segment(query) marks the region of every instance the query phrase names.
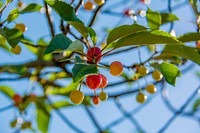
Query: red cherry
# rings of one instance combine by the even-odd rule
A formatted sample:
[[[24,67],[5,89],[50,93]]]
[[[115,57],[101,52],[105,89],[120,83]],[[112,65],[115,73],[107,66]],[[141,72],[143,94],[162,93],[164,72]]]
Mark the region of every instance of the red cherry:
[[[100,98],[98,96],[94,96],[92,100],[92,101],[94,105],[98,105],[100,102]]]
[[[89,62],[96,63],[100,62],[100,61],[102,57],[101,58],[102,54],[101,49],[97,47],[93,47],[91,48],[87,51],[87,55],[88,55],[87,59]]]
[[[128,9],[124,11],[124,15],[129,16],[130,16],[130,9]]]
[[[140,0],[140,2],[144,3],[146,1],[144,0]]]
[[[86,83],[89,88],[93,90],[95,90],[95,89],[99,88],[100,85],[102,80],[101,77],[101,75],[99,74],[95,75],[88,75],[86,78]]]
[[[99,88],[105,88],[107,86],[108,82],[107,78],[103,75],[101,74],[100,74],[102,80],[100,85]]]
[[[20,95],[16,94],[12,97],[12,98],[15,103],[15,107],[16,106],[23,101],[22,97]]]

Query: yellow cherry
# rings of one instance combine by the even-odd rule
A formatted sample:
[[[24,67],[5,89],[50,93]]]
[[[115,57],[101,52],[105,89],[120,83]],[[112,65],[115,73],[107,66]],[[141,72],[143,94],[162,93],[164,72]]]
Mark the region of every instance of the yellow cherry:
[[[100,100],[102,101],[106,101],[108,97],[107,93],[105,92],[101,92],[99,95]]]
[[[15,48],[11,48],[11,52],[15,54],[20,54],[21,52],[21,46],[20,45],[16,45]]]
[[[144,76],[148,74],[149,72],[147,68],[143,66],[142,65],[139,69],[139,74],[142,76]]]
[[[136,97],[137,102],[142,104],[143,103],[147,100],[147,96],[141,92],[140,91]]]
[[[77,90],[75,90],[71,92],[70,96],[70,100],[75,104],[81,104],[82,103],[84,99],[84,95],[81,91]]]
[[[145,90],[151,94],[154,94],[157,90],[157,88],[153,85],[155,84],[151,84],[147,85],[145,89],[147,89]]]
[[[95,3],[100,6],[105,3],[105,0],[94,0]]]
[[[19,30],[24,33],[27,29],[27,28],[23,23],[19,23],[15,25],[15,28]]]
[[[157,81],[160,81],[163,77],[163,75],[157,70],[153,72],[152,75],[153,79]]]

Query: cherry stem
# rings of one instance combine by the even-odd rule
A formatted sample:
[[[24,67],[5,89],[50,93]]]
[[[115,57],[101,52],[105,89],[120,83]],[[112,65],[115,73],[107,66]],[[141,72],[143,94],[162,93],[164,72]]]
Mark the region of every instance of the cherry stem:
[[[100,53],[96,56],[98,57],[96,60],[97,60],[102,57],[108,54],[114,50],[114,48],[110,50],[100,56],[99,57],[98,56]]]
[[[94,96],[96,96],[96,90],[94,90]]]
[[[83,83],[83,79],[80,81],[80,85],[78,90],[81,91],[81,88]]]

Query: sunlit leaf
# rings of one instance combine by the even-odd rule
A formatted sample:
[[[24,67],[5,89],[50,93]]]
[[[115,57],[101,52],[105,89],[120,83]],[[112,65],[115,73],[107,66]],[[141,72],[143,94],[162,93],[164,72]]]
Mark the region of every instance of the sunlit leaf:
[[[159,29],[159,28],[161,24],[162,20],[161,16],[159,12],[155,12],[148,8],[146,16],[148,24],[151,29]]]
[[[167,45],[163,51],[162,53],[169,54],[173,54],[178,55],[186,59],[188,59],[194,62],[199,65],[200,65],[200,55],[197,49],[190,47],[182,45]]]
[[[169,23],[167,22],[172,22],[180,19],[174,14],[170,13],[162,13],[160,14],[162,18],[162,24]]]
[[[120,26],[112,30],[109,34],[107,38],[107,44],[113,43],[112,42],[124,37],[125,37],[132,34],[137,32],[140,31],[145,31],[146,29],[146,28],[142,26],[137,24],[132,24],[134,25],[126,25]]]
[[[20,11],[20,14],[28,13],[33,12],[39,11],[42,7],[41,5],[33,3],[30,4],[25,7],[25,8]]]
[[[15,94],[14,90],[7,86],[0,86],[0,92],[4,93],[6,95],[11,98],[15,95]]]
[[[143,31],[134,33],[122,38],[118,40],[114,46],[114,48],[124,47],[125,46],[142,45],[160,44],[181,44],[181,42],[174,37],[169,34],[169,33],[162,31],[156,30],[152,30],[154,31]]]
[[[196,41],[200,40],[200,33],[194,32],[192,33],[187,33],[183,35],[178,37],[179,40],[183,42],[189,42]]]

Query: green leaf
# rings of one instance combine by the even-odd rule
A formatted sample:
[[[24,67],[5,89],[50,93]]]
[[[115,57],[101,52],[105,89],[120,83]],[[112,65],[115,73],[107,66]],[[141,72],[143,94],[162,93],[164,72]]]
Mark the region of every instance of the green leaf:
[[[73,42],[72,42],[66,50],[67,51],[76,51],[83,52],[84,48],[84,47],[81,41],[77,40]]]
[[[143,45],[160,44],[181,44],[181,42],[174,37],[169,34],[169,33],[162,31],[156,30],[152,30],[154,31],[143,31],[134,33],[127,36],[123,38],[118,40],[114,46],[114,48],[117,48],[125,46],[139,45]]]
[[[7,45],[7,41],[5,37],[1,35],[0,36],[0,47],[1,47],[7,51],[10,51],[10,48],[8,44]]]
[[[70,106],[72,106],[74,105],[67,101],[57,101],[59,102],[54,102],[51,106],[54,108],[59,109],[57,108],[62,108]]]
[[[45,51],[45,55],[46,54],[56,51],[59,51],[66,50],[72,42],[71,40],[64,35],[62,34],[57,34],[56,36],[51,39],[53,40],[51,40],[49,45],[47,47]]]
[[[88,27],[87,28],[88,32],[93,43],[95,47],[96,45],[97,39],[98,39],[96,35],[96,33],[92,28]]]
[[[200,104],[200,99],[197,99],[194,103],[192,111],[194,112],[199,108]]]
[[[160,14],[158,13],[160,12],[155,12],[150,9],[148,9],[147,12],[146,16],[148,24],[151,29],[159,29],[159,28],[161,24],[162,19]]]
[[[180,56],[186,59],[188,59],[194,62],[199,65],[200,65],[200,55],[197,49],[190,47],[182,45],[167,45],[163,51],[162,53],[171,54],[179,55]]]
[[[161,71],[161,72],[165,78],[168,83],[174,86],[175,86],[176,82],[176,78],[179,76],[181,76],[181,73],[177,66],[176,66],[173,64],[167,63],[169,62],[164,62],[160,65]]]
[[[17,29],[12,29],[4,28],[2,31],[0,28],[0,32],[7,40],[7,41],[11,47],[15,48],[15,47],[24,37],[22,32]]]
[[[0,9],[3,5],[3,2],[0,2]]]
[[[166,81],[170,84],[174,86],[175,86],[176,82],[176,78],[179,76],[181,76],[181,73],[177,66],[175,66],[175,65],[168,62],[163,62],[162,64],[156,63],[152,63],[151,66],[154,67],[154,68],[162,73]]]
[[[167,53],[163,53],[155,57],[153,57],[153,60],[162,60],[166,61],[169,60],[175,63],[180,64],[182,63],[182,61],[179,56],[172,54],[169,53],[165,54]]]
[[[183,42],[189,42],[196,41],[200,40],[200,33],[194,32],[192,33],[188,33],[178,37],[179,40]]]
[[[63,20],[68,21],[81,22],[77,17],[73,8],[73,7],[65,2],[61,1],[57,1],[45,0],[47,4],[55,10],[55,11]]]
[[[12,10],[9,14],[7,18],[7,21],[10,22],[11,22],[17,19],[19,15],[19,11],[18,8],[16,8]]]
[[[6,0],[6,2],[7,4],[13,1],[14,0]]]
[[[73,82],[68,85],[68,86],[60,88],[50,87],[47,88],[46,94],[59,95],[63,95],[68,96],[71,91],[76,90],[79,84],[78,82],[73,83]]]
[[[109,44],[119,39],[127,36],[131,34],[135,33],[139,31],[145,31],[146,29],[146,28],[142,26],[137,24],[132,24],[134,25],[126,25],[120,26],[112,30],[109,34],[107,38],[107,44]]]
[[[76,14],[72,6],[66,3],[67,2],[59,1],[53,1],[45,0],[47,4],[53,8],[54,10],[63,20],[68,21],[69,25],[70,24],[78,31],[82,34],[84,38],[87,38],[88,36],[88,32],[86,27],[85,27],[83,22],[79,19],[78,19]]]
[[[39,102],[41,103],[37,103],[36,105],[37,109],[36,107],[36,113],[37,117],[36,115],[37,124],[39,129],[42,133],[46,133],[48,132],[48,128],[50,119],[50,112],[46,105],[45,106],[44,102]]]
[[[172,22],[180,19],[174,14],[170,13],[162,13],[160,14],[162,19],[162,24],[169,23],[167,22]]]
[[[82,22],[78,22],[68,21],[68,23],[72,25],[80,34],[81,32],[81,34],[84,38],[88,38],[88,30],[87,29]]]
[[[0,86],[0,91],[6,95],[11,98],[15,95],[15,92],[13,91],[14,90],[7,86]]]
[[[20,11],[20,14],[28,13],[33,12],[39,11],[42,7],[41,5],[33,3],[30,4],[25,7],[25,8]]]
[[[75,62],[76,64],[80,63],[84,63],[84,60],[83,60],[78,56],[75,57]]]
[[[85,76],[89,74],[96,74],[98,71],[97,66],[93,64],[92,65],[80,64],[75,64],[72,70],[73,76],[73,82],[78,82]]]

